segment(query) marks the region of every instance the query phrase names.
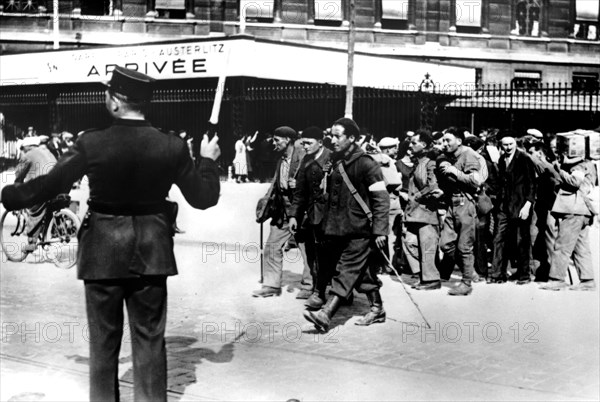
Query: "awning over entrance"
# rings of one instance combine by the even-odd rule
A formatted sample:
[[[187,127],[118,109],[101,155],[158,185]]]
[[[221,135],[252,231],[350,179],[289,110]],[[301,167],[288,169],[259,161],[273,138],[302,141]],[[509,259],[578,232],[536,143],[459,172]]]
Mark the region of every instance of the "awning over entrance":
[[[234,36],[215,40],[188,40],[155,44],[74,50],[42,52],[0,56],[0,85],[24,85],[66,83],[88,83],[106,81],[115,65],[119,65],[146,73],[158,79],[186,79],[218,77],[224,68],[229,76],[241,76],[275,80],[346,85],[347,55],[345,51],[330,48],[272,41],[246,36]],[[417,92],[425,74],[429,73],[439,91],[453,91],[466,87],[472,87],[475,77],[475,69],[434,63],[412,61],[356,52],[354,64],[354,85],[360,87],[382,88]]]

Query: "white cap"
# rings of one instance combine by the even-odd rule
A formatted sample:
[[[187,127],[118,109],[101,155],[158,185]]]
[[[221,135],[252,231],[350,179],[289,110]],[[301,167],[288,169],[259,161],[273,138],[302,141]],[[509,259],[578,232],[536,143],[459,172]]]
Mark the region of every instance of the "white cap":
[[[40,138],[36,136],[31,136],[33,137],[25,137],[22,141],[21,145],[22,147],[33,146],[39,146],[40,144]]]
[[[543,133],[538,130],[534,128],[531,128],[527,130],[527,134],[531,135],[536,138],[543,138]]]
[[[378,146],[381,148],[385,148],[397,146],[399,144],[399,140],[396,138],[388,137],[384,137],[379,141]]]

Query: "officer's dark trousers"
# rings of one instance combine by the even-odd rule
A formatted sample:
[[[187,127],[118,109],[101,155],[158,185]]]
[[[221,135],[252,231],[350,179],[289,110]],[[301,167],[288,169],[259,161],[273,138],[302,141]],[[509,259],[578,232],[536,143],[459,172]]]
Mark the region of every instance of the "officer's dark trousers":
[[[90,401],[119,401],[118,360],[122,337],[124,316],[123,309],[124,301],[127,308],[131,335],[134,385],[134,401],[166,401],[166,353],[164,335],[166,324],[167,296],[166,276],[146,276],[141,278],[85,281],[86,306],[89,326],[90,358]]]
[[[359,292],[368,293],[381,287],[381,283],[376,275],[374,264],[368,264],[369,256],[371,252],[371,238],[357,238],[330,236],[325,236],[322,243],[320,264],[318,277],[319,287],[327,284],[331,278],[331,289],[330,293],[346,299],[349,297],[355,287]]]

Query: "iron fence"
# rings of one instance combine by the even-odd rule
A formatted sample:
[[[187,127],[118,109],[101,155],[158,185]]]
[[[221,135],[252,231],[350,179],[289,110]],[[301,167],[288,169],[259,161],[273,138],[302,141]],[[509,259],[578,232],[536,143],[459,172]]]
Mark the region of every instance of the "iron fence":
[[[410,92],[395,89],[355,88],[353,117],[363,129],[379,138],[384,136],[401,137],[405,131],[425,126],[438,130],[451,125],[464,126],[477,130],[486,127],[538,128],[543,131],[555,131],[579,128],[594,128],[600,125],[599,88],[580,90],[570,84],[540,84],[537,88],[517,89],[508,84],[493,84],[470,88],[448,89],[433,88],[427,92]],[[241,77],[236,77],[227,81],[219,126],[223,159],[227,161],[233,158],[235,137],[244,134],[252,134],[257,130],[268,133],[278,126],[287,125],[299,130],[312,125],[327,127],[337,118],[342,116],[345,108],[345,87],[337,85],[273,81]],[[5,116],[5,127],[13,127],[4,133],[4,141],[12,141],[29,126],[34,126],[40,134],[49,134],[52,130],[76,132],[86,129],[110,124],[110,117],[106,111],[104,89],[100,84],[71,85],[3,87],[0,93],[0,112]],[[214,96],[216,80],[201,80],[160,81],[148,113],[148,118],[156,126],[165,130],[185,130],[190,134],[202,132],[206,128]]]

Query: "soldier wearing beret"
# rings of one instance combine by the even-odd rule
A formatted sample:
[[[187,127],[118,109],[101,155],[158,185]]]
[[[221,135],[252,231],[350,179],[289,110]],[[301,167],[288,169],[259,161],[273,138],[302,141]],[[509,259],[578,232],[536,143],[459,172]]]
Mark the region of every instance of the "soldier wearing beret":
[[[210,141],[205,137],[202,144],[201,159],[195,169],[185,143],[178,138],[162,133],[145,120],[144,110],[152,95],[153,79],[147,75],[117,66],[107,84],[105,104],[114,121],[110,127],[80,133],[76,142],[48,174],[25,183],[5,187],[2,192],[2,202],[8,210],[24,208],[54,197],[65,187],[87,174],[90,190],[89,209],[79,234],[78,265],[78,278],[84,281],[90,341],[90,400],[119,400],[118,359],[123,331],[123,304],[127,307],[132,343],[135,400],[166,401],[167,372],[164,334],[166,325],[167,277],[178,274],[173,251],[171,206],[165,200],[173,183],[177,185],[190,205],[196,208],[205,209],[215,205],[219,197],[220,187],[216,160],[220,154],[217,136]]]
[[[314,291],[305,303],[306,308],[319,309],[325,302],[326,277],[318,274],[319,246],[323,236],[320,227],[323,218],[324,198],[322,183],[325,168],[330,161],[331,151],[323,146],[323,130],[317,127],[309,127],[302,132],[302,143],[306,154],[301,163],[290,213],[290,229],[294,234],[298,227],[298,223],[304,222],[306,237],[306,246],[307,265],[311,268],[313,276]]]

